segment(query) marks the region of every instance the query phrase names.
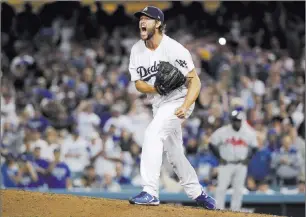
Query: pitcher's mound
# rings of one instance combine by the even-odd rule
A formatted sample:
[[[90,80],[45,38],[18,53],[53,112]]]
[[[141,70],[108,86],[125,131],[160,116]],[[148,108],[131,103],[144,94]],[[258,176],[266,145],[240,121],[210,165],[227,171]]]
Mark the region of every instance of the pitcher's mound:
[[[269,215],[252,214],[232,212],[215,211],[211,211],[200,208],[184,207],[179,207],[170,205],[150,206],[142,206],[130,205],[128,201],[105,199],[85,197],[81,197],[70,195],[60,195],[56,194],[13,190],[1,190],[1,199],[2,203],[1,216],[8,217],[65,217],[135,217],[139,216],[144,217],[208,217],[220,216],[229,217],[247,217],[245,216],[253,217],[258,216],[263,217]]]

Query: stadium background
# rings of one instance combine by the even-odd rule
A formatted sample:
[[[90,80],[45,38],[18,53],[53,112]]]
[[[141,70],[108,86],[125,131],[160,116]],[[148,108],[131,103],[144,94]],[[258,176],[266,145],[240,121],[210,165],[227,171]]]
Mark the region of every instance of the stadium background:
[[[181,2],[155,2],[123,2],[101,3],[100,9],[94,1],[68,2],[33,2],[25,5],[23,1],[8,1],[2,4],[1,25],[1,68],[3,73],[1,91],[1,162],[2,188],[15,188],[30,189],[34,187],[41,191],[54,191],[101,196],[125,198],[139,189],[139,157],[144,130],[151,117],[149,106],[143,96],[137,93],[129,81],[128,62],[130,47],[138,40],[137,21],[132,16],[133,12],[140,10],[148,4],[158,6],[165,11],[168,34],[184,44],[192,53],[203,87],[194,114],[184,127],[184,143],[188,158],[195,168],[204,187],[213,194],[216,184],[218,163],[207,148],[211,131],[228,122],[227,115],[232,106],[244,106],[248,119],[248,123],[258,131],[258,139],[261,146],[260,151],[250,163],[249,177],[246,183],[244,207],[255,208],[255,212],[266,212],[303,217],[303,208],[305,187],[305,130],[304,126],[305,72],[305,4],[301,2]],[[166,162],[162,174],[161,185],[166,197],[168,192],[177,194],[178,202],[191,203],[183,196],[181,187],[176,183],[177,179]],[[274,166],[276,157],[286,155],[281,147],[288,146],[293,159],[301,159],[294,168],[279,168]],[[55,153],[59,154],[60,166],[54,170],[51,177],[42,174],[56,159]],[[222,45],[220,38],[225,38],[227,43]],[[54,183],[54,177],[60,181]],[[16,180],[11,180],[12,173]]]

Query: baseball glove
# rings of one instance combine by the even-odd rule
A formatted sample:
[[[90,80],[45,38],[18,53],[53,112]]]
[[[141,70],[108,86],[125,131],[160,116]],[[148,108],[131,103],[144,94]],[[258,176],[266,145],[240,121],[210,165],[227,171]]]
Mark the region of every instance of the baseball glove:
[[[158,71],[156,75],[156,79],[154,85],[154,86],[159,94],[163,96],[167,95],[174,90],[179,88],[183,85],[184,85],[186,81],[186,77],[182,74],[180,70],[175,67],[168,62],[160,61]]]

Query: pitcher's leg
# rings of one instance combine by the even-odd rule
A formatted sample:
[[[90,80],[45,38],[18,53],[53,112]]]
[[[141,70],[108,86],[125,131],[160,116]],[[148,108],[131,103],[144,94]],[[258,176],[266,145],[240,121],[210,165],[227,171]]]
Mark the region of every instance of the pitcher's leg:
[[[186,193],[190,198],[195,199],[202,193],[202,187],[199,182],[196,172],[187,159],[184,153],[182,137],[180,120],[177,120],[177,127],[172,134],[168,136],[164,144],[164,149],[166,153],[168,161],[172,166],[174,171],[177,175],[179,177],[180,183],[183,186]]]
[[[140,170],[143,184],[143,191],[144,191],[158,198],[159,189],[159,185],[160,171],[162,163],[163,151],[163,143],[167,137],[172,131],[173,127],[173,121],[175,121],[174,111],[176,105],[170,104],[166,104],[157,109],[153,119],[147,128],[145,132],[145,137],[142,149]]]
[[[218,179],[217,177],[218,182],[215,194],[215,198],[217,202],[217,208],[220,209],[224,209],[225,207],[225,202],[226,192],[230,184],[233,171],[233,165],[229,165],[229,164],[227,165],[223,165],[218,168]]]
[[[162,139],[163,135],[162,131],[163,123],[163,116],[155,116],[154,118],[147,128],[145,132],[145,137],[142,149],[140,167],[140,172],[142,180],[143,191],[129,200],[130,204],[147,205],[159,205],[160,203],[158,198],[159,194],[159,182],[160,170],[162,162],[163,148],[163,144]]]
[[[236,165],[235,173],[234,176],[232,184],[233,186],[233,192],[231,202],[231,210],[238,211],[241,209],[242,202],[243,196],[243,191],[247,174],[247,167],[244,165]]]
[[[160,106],[156,111],[154,118],[148,127],[145,133],[145,137],[141,159],[141,173],[143,184],[143,192],[129,200],[133,204],[151,205],[155,205],[159,204],[158,196],[160,172],[162,161],[163,143],[167,138],[173,131],[175,124],[173,124],[179,120],[175,115],[175,110],[182,103],[180,102],[170,103],[166,103]]]
[[[154,196],[158,197],[159,191],[159,184],[160,170],[162,163],[163,148],[163,144],[159,130],[160,126],[155,122],[151,123],[148,127],[145,132],[145,136],[144,143],[142,149],[140,167],[140,171],[142,179],[143,191],[144,191]]]

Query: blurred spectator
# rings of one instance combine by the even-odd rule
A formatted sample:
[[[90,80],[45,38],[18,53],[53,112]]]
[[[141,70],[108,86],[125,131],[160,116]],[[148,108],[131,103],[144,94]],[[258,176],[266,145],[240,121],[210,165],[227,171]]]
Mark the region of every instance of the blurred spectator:
[[[29,128],[34,129],[40,132],[40,133],[44,133],[46,129],[49,125],[48,120],[39,112],[41,111],[35,111],[35,114],[33,118],[29,120],[28,124],[27,124]]]
[[[82,138],[87,138],[91,132],[97,132],[97,127],[99,126],[100,122],[100,118],[94,113],[93,112],[93,106],[87,102],[83,101],[79,104],[77,116],[78,129],[80,136],[84,137]]]
[[[283,119],[282,124],[282,133],[287,134],[290,136],[292,141],[293,145],[295,145],[295,143],[297,135],[297,130],[294,126],[294,123],[291,117],[287,117]]]
[[[271,151],[271,152],[276,150],[280,148],[280,145],[278,140],[277,133],[274,129],[270,129],[267,134],[266,144],[264,145],[268,148],[267,149]]]
[[[3,129],[1,139],[1,143],[5,145],[8,150],[9,151],[13,153],[18,154],[19,153],[20,145],[19,136],[17,130],[11,122],[7,121],[3,123]]]
[[[305,193],[306,191],[305,184],[305,180],[299,180],[298,185],[298,192],[301,193]]]
[[[269,148],[264,146],[264,142],[265,138],[261,135],[257,135],[258,146],[258,150],[252,158],[249,163],[248,168],[247,187],[250,191],[254,191],[258,189],[260,184],[261,184],[270,176],[271,172],[270,163],[271,165],[271,155],[272,153]],[[269,184],[265,182],[264,184]]]
[[[129,116],[123,115],[124,110],[123,106],[125,105],[116,104],[112,106],[111,111],[112,117],[107,120],[104,126],[103,130],[106,132],[112,127],[116,127],[116,131],[114,132],[116,136],[120,136],[122,130],[125,129],[132,129],[131,119]]]
[[[187,159],[191,162],[191,165],[195,167],[196,165],[196,156],[198,148],[198,146],[197,139],[194,137],[190,137],[192,138],[188,138],[187,144],[186,147],[186,155]]]
[[[26,86],[27,83],[31,81],[31,78],[33,74],[32,72],[35,67],[35,59],[30,55],[28,51],[26,42],[21,40],[15,43],[15,49],[17,50],[18,54],[18,55],[13,58],[11,62],[10,69],[11,73],[12,73],[10,77],[14,83],[14,87],[18,90],[22,90],[24,89],[28,90],[29,87]]]
[[[269,184],[267,180],[262,180],[258,183],[258,187],[256,193],[259,194],[264,194],[271,195],[275,193],[275,191],[269,188]]]
[[[90,161],[91,165],[93,165],[98,174],[101,176],[103,170],[105,166],[104,164],[105,152],[105,148],[104,146],[106,138],[105,135],[102,139],[100,136],[97,132],[92,132],[91,135],[91,142],[89,147],[90,155]]]
[[[4,123],[9,120],[10,124],[15,125],[19,124],[18,123],[18,119],[16,113],[16,107],[15,100],[12,93],[8,88],[4,86],[4,88],[2,85],[1,90],[1,119]]]
[[[39,103],[41,103],[43,99],[53,99],[54,95],[52,93],[47,87],[47,82],[45,78],[43,77],[39,77],[37,80],[37,87],[33,89],[33,96],[35,101]],[[41,119],[39,120],[44,121],[43,118],[38,116],[37,119]]]
[[[45,132],[46,136],[46,141],[48,145],[43,151],[42,149],[43,154],[42,155],[46,157],[44,158],[50,161],[52,161],[54,160],[54,156],[53,154],[54,150],[60,148],[59,142],[58,133],[53,127],[48,127]]]
[[[253,94],[252,92],[250,79],[245,76],[242,76],[240,79],[240,80],[242,84],[241,97],[243,101],[243,104],[246,109],[249,109],[254,108],[254,103]]]
[[[280,184],[289,185],[295,185],[297,184],[297,180],[300,173],[301,165],[301,157],[299,153],[297,151],[292,145],[292,140],[289,135],[285,135],[282,139],[282,146],[279,151],[276,152],[272,154],[272,159],[271,166],[275,171],[278,180]]]
[[[101,188],[107,191],[112,192],[119,192],[121,189],[120,185],[112,178],[114,178],[112,174],[109,173],[105,173],[103,177],[103,182]]]
[[[66,129],[71,130],[75,121],[72,115],[68,114],[65,107],[60,101],[52,100],[43,100],[40,106],[40,108],[42,112],[47,119],[51,126],[58,130],[61,129]]]
[[[89,143],[83,138],[80,136],[78,131],[74,130],[71,136],[66,139],[61,146],[61,150],[64,162],[66,163],[71,173],[72,178],[80,177],[80,176],[84,170],[85,166],[89,164],[90,160],[89,151],[88,147]]]
[[[27,157],[23,155],[20,155],[18,158],[17,162],[18,164],[18,169],[19,167],[17,178],[18,176],[18,182],[17,187],[22,188],[34,188],[38,187],[37,185],[38,177],[37,173],[31,161],[27,159]]]
[[[122,175],[125,176],[129,177],[131,175],[133,168],[133,164],[134,164],[132,156],[130,152],[131,148],[131,146],[134,142],[133,138],[133,134],[130,133],[127,129],[123,129],[121,133],[120,142],[119,140],[119,145],[121,149],[121,157],[123,165],[123,166],[121,169]],[[117,169],[118,165],[118,163],[116,167]]]
[[[201,150],[196,156],[196,163],[197,173],[201,184],[205,187],[212,185],[213,180],[216,178],[217,174],[217,168],[219,163],[216,157],[210,152],[208,147],[208,143],[206,143],[204,147],[203,146]]]
[[[31,146],[31,142],[29,138],[28,137],[24,137],[24,141],[22,142],[24,142],[20,149],[20,153],[21,153],[29,159],[31,159],[33,156],[33,150]],[[38,146],[37,148],[39,148]]]
[[[125,129],[123,129],[121,133],[120,142],[119,142],[121,149],[121,150],[125,152],[130,150],[131,145],[133,142],[132,135]]]
[[[122,161],[121,156],[121,149],[118,142],[119,142],[119,138],[114,135],[116,128],[112,125],[108,133],[104,133],[103,140],[103,146],[101,151],[100,156],[102,156],[101,160],[101,164],[98,169],[96,173],[103,177],[105,173],[113,173],[115,172],[116,164],[117,162],[121,162]]]
[[[299,180],[297,187],[293,188],[290,189],[290,188],[285,187],[281,188],[280,192],[284,194],[296,194],[300,193],[304,194],[305,192],[305,181],[303,180]]]
[[[35,147],[33,153],[33,165],[38,176],[38,179],[36,183],[37,187],[44,187],[47,180],[46,181],[47,170],[49,166],[49,162],[46,160],[41,158],[41,151],[40,147]]]
[[[54,152],[54,161],[50,162],[50,163],[47,170],[46,181],[47,184],[50,189],[72,189],[71,173],[69,168],[68,165],[60,160],[61,156],[61,150],[59,149],[55,149]]]
[[[3,182],[4,187],[10,188],[11,187],[17,187],[17,185],[19,182],[20,181],[19,170],[17,163],[12,153],[5,155],[5,161],[2,165],[1,167],[1,171]]]
[[[135,142],[141,146],[142,146],[144,138],[144,137],[143,129],[145,129],[151,121],[152,117],[151,113],[145,102],[142,98],[137,98],[131,105],[130,109],[127,115],[130,119],[130,122],[126,130],[132,134],[132,137]],[[134,84],[132,86],[135,88]]]
[[[101,184],[102,184],[102,180],[100,176],[96,174],[95,168],[92,166],[90,165],[85,167],[84,173],[80,180],[80,186],[87,188],[100,188]]]
[[[133,164],[133,169],[131,175],[132,178],[131,183],[136,186],[141,186],[141,182],[140,169],[140,164],[141,148],[135,143],[133,143],[130,150],[132,158],[134,163]]]
[[[41,157],[45,159],[48,159],[49,157],[49,153],[47,152],[48,153],[43,152],[48,149],[48,143],[43,139],[41,134],[38,130],[34,128],[29,130],[28,136],[30,136],[31,140],[31,149],[33,152],[34,148],[38,147],[42,150]]]
[[[124,184],[130,184],[131,182],[131,181],[127,176],[126,178],[123,174],[123,167],[122,163],[117,163],[116,166],[116,174],[114,180],[115,178],[115,181],[121,185]]]

